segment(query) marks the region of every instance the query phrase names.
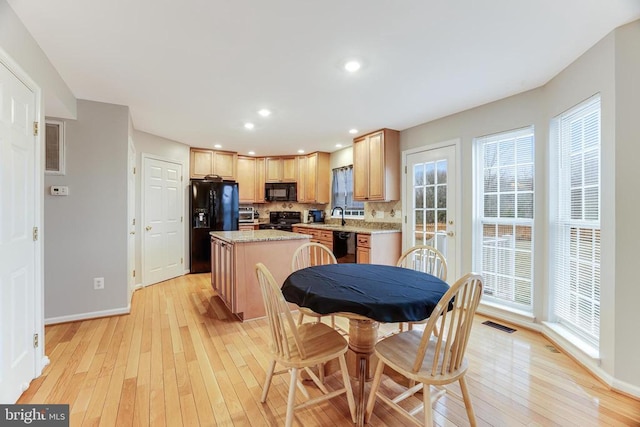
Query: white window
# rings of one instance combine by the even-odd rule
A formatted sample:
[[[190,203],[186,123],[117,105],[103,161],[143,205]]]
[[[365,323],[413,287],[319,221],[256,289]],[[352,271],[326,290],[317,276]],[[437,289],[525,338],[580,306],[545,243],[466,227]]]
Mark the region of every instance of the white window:
[[[64,162],[65,158],[64,153],[64,122],[56,120],[47,119],[45,129],[45,173],[50,174],[63,175],[65,172],[65,167]]]
[[[600,99],[599,94],[553,119],[551,137],[551,152],[555,154],[552,169],[554,184],[551,188],[555,191],[551,214],[552,222],[551,258],[550,262],[552,275],[551,283],[553,299],[551,304],[554,320],[562,324],[596,347],[599,340],[600,306],[600,211],[600,162],[601,142]]]
[[[364,219],[364,204],[365,203],[353,200],[353,166],[349,164],[349,166],[333,169],[332,173],[333,177],[332,184],[332,207],[339,206],[344,208],[344,214],[345,218]],[[335,213],[335,217],[341,217],[337,210]]]
[[[532,127],[486,136],[475,139],[476,172],[475,222],[474,269],[480,271],[484,280],[484,299],[498,304],[532,312],[533,294],[533,231],[534,209],[534,131]]]

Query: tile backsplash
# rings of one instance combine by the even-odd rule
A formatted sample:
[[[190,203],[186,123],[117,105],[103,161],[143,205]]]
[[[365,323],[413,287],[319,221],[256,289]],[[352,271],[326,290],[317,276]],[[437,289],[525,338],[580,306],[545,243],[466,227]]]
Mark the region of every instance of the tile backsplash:
[[[356,221],[359,223],[381,223],[402,224],[401,200],[391,202],[365,202],[365,216],[363,220],[349,220],[349,222]],[[254,204],[253,207],[259,212],[260,220],[269,219],[269,211],[298,211],[302,212],[306,209],[318,209],[325,210],[325,215],[328,221],[330,220],[329,216],[330,214],[331,206],[327,204],[303,204],[295,202],[274,202],[276,203]]]

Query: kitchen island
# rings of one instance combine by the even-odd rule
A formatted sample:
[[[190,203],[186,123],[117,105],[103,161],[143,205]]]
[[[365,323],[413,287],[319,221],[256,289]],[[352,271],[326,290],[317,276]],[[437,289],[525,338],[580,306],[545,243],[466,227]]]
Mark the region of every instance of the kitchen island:
[[[210,233],[211,239],[211,280],[212,286],[230,311],[242,321],[258,318],[265,316],[264,306],[261,293],[255,272],[255,265],[259,262],[263,263],[273,275],[277,283],[282,284],[291,271],[291,261],[294,251],[309,240],[308,235],[276,230],[253,230],[251,231],[214,231]]]

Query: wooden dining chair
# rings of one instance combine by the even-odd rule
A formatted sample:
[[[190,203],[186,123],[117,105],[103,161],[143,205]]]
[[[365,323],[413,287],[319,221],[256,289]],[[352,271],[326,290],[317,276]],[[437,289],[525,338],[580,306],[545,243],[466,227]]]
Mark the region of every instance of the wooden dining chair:
[[[295,409],[301,409],[320,402],[346,394],[348,404],[352,420],[355,424],[355,402],[347,369],[345,354],[348,348],[347,341],[336,331],[324,323],[308,323],[296,326],[288,306],[280,289],[272,275],[263,263],[257,263],[255,269],[258,280],[263,297],[271,338],[271,352],[272,360],[267,373],[261,399],[261,403],[265,403],[273,375],[289,372],[291,376],[288,393],[285,426],[290,427],[293,421],[293,413]],[[325,363],[338,358],[344,384],[343,388],[330,392],[310,368],[317,365]],[[307,391],[300,381],[299,376],[299,369],[304,369],[323,394],[311,400]],[[295,405],[296,386],[300,388],[307,400],[299,405]],[[283,370],[275,371],[276,364],[283,366]]]
[[[417,245],[408,249],[401,254],[396,266],[411,269],[433,275],[444,281],[447,279],[447,263],[443,254],[434,247],[426,245]],[[415,323],[426,323],[428,319],[420,322],[412,322],[408,323],[408,329],[412,330]],[[402,322],[399,326],[400,333],[403,329]],[[437,328],[434,332],[437,332]]]
[[[291,267],[292,272],[312,266],[331,264],[338,264],[334,255],[328,247],[320,243],[310,242],[302,245],[295,251],[292,258]],[[314,317],[316,322],[320,322],[324,315],[317,313],[310,309],[305,307],[299,307],[298,325],[302,324],[305,316]],[[331,327],[343,331],[339,328],[336,328],[335,317],[330,314]]]
[[[379,360],[371,387],[364,420],[369,420],[373,411],[375,402],[379,399],[401,414],[407,420],[417,425],[433,426],[432,404],[449,390],[443,388],[432,395],[430,386],[443,386],[459,380],[462,397],[470,423],[475,427],[476,421],[465,378],[468,365],[465,354],[474,316],[482,294],[483,283],[480,274],[469,273],[456,281],[439,301],[423,331],[416,330],[406,331],[389,337],[377,343],[375,350],[375,354]],[[379,389],[385,365],[416,384],[392,399],[382,393]],[[412,410],[405,409],[400,403],[421,390],[423,391],[422,404]],[[412,415],[424,409],[424,418],[422,422]],[[433,330],[441,317],[440,333],[434,337]]]

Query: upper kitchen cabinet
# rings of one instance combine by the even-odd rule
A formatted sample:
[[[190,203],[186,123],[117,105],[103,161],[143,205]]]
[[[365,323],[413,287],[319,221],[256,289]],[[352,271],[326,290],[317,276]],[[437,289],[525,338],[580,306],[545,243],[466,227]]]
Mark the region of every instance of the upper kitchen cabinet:
[[[298,156],[298,202],[305,203],[329,203],[330,195],[330,185],[329,181],[330,171],[330,153],[317,152],[304,156]]]
[[[399,131],[383,129],[354,139],[353,150],[354,176],[354,200],[363,201],[392,201],[400,199],[400,168]]]
[[[264,196],[265,186],[265,162],[264,158],[258,158],[243,156],[238,156],[238,171],[239,203],[265,203],[265,194]]]
[[[190,157],[190,178],[203,178],[208,175],[219,175],[224,179],[235,180],[237,176],[237,153],[233,152],[219,151],[195,148],[191,148]]]
[[[297,178],[297,157],[267,157],[265,160],[266,182],[296,182]]]

